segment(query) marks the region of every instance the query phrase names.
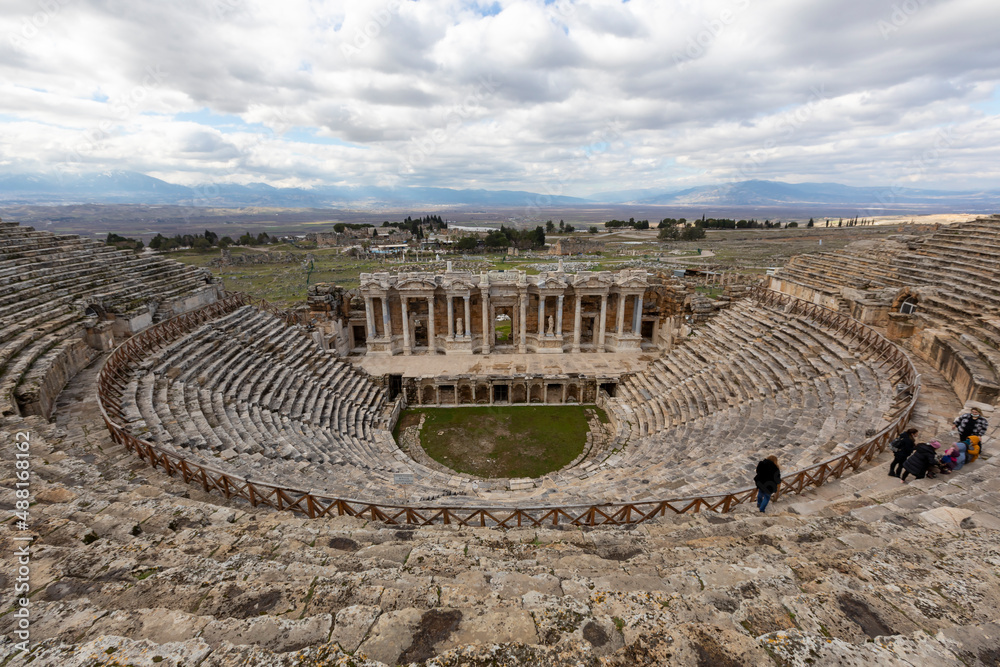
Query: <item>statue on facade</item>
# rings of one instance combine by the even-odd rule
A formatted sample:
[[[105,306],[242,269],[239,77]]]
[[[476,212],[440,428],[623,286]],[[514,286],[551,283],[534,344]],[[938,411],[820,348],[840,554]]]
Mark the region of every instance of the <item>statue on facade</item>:
[[[547,330],[547,336],[554,336],[554,320],[553,316],[549,315],[548,317]]]
[[[463,318],[460,317],[456,319],[455,332],[456,336],[460,337],[464,335],[464,325]]]

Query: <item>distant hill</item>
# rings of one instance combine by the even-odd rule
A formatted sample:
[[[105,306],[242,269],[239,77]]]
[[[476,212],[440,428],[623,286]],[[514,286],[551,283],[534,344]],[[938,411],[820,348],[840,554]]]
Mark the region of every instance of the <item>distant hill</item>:
[[[221,183],[190,187],[171,183],[142,174],[124,170],[84,174],[0,174],[0,202],[7,204],[129,204],[216,207],[337,208],[350,209],[419,206],[468,206],[549,208],[614,204],[677,207],[795,208],[803,211],[847,207],[889,211],[901,207],[932,212],[989,212],[1000,210],[1000,190],[966,192],[885,187],[855,187],[834,183],[786,183],[775,181],[752,180],[669,191],[645,188],[597,193],[588,198],[548,195],[524,191],[423,187],[323,186],[312,188],[277,188],[260,182],[243,185]]]
[[[882,207],[891,208],[897,205],[932,205],[936,207],[953,207],[957,210],[964,210],[970,206],[1000,207],[1000,191],[971,191],[965,192],[903,188],[891,186],[871,187],[856,187],[833,183],[806,183],[792,184],[775,181],[750,180],[733,183],[696,187],[678,191],[650,194],[646,191],[638,191],[638,196],[630,198],[620,197],[637,191],[600,193],[609,201],[650,205],[685,206],[697,206],[701,205],[762,207],[793,206],[797,207],[843,205],[875,208]]]
[[[291,208],[317,208],[365,205],[420,205],[561,206],[591,203],[586,199],[564,196],[552,196],[523,191],[497,190],[463,190],[427,187],[350,187],[328,186],[309,189],[301,188],[276,188],[263,183],[239,184],[209,184],[192,187],[178,185],[138,173],[126,171],[110,171],[90,174],[0,174],[0,201],[19,204],[120,203],[226,207],[231,206],[261,206]]]

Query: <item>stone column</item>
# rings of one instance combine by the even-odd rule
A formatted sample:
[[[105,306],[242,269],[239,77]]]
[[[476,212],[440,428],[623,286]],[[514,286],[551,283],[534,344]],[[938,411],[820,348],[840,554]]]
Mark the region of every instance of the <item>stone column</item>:
[[[635,303],[633,317],[633,334],[637,335],[641,335],[641,324],[642,310],[643,294],[635,295]]]
[[[380,299],[382,306],[383,333],[386,340],[391,340],[391,320],[387,295],[383,295]]]
[[[463,331],[465,336],[471,338],[471,315],[470,296],[466,295],[464,298],[464,305],[465,319],[463,323]]]
[[[436,353],[435,330],[435,321],[434,306],[435,298],[432,296],[427,297],[428,309],[428,347],[431,354]]]
[[[528,302],[528,293],[526,291],[519,293],[519,339],[518,352],[522,354],[526,353],[526,325]]]
[[[453,296],[449,295],[447,297],[447,317],[448,319],[447,340],[451,342],[454,338],[454,323],[453,300]]]
[[[564,301],[564,295],[557,295],[557,305],[556,320],[555,335],[562,336],[563,309]]]
[[[411,355],[409,328],[408,308],[407,303],[408,298],[404,295],[401,295],[401,312],[403,323],[403,355]]]
[[[617,314],[616,333],[620,336],[624,333],[623,328],[624,328],[625,302],[627,295],[620,293],[618,295]]]
[[[575,302],[574,330],[572,352],[580,352],[580,347],[582,324],[582,294],[576,294]]]
[[[365,296],[366,328],[366,341],[371,342],[375,336],[375,331],[373,309],[373,302],[371,296]]]
[[[538,315],[538,334],[541,338],[545,333],[545,297],[543,294],[539,294]]]
[[[598,333],[598,350],[604,352],[606,328],[606,315],[608,294],[604,293],[601,297],[601,302],[600,317]]]
[[[482,319],[483,337],[482,354],[489,354],[491,347],[490,333],[491,327],[490,317],[489,292],[488,288],[481,289],[482,299]],[[492,390],[491,392],[491,403],[492,401]]]

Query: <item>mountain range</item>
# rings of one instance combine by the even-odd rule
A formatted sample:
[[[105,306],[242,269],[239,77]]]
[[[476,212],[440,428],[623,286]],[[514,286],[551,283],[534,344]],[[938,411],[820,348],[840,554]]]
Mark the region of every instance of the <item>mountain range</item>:
[[[8,204],[67,204],[71,203],[180,205],[213,207],[362,208],[423,205],[517,207],[592,206],[604,204],[628,204],[677,207],[772,207],[823,208],[833,206],[854,206],[889,212],[903,206],[935,212],[985,212],[1000,209],[1000,190],[968,191],[931,190],[896,187],[856,187],[833,183],[787,183],[776,181],[753,180],[697,187],[674,191],[639,189],[595,193],[587,198],[542,194],[524,191],[438,188],[434,187],[324,186],[310,188],[278,188],[262,183],[244,185],[224,183],[191,187],[171,183],[136,172],[112,171],[96,173],[52,174],[0,174],[0,202]]]

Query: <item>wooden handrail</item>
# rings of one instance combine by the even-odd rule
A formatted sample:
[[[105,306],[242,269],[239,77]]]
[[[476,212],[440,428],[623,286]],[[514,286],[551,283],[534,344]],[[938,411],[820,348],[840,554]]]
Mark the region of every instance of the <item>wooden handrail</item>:
[[[98,401],[102,417],[113,441],[126,447],[146,463],[172,476],[178,472],[186,482],[199,484],[206,492],[217,492],[228,499],[243,499],[254,507],[265,506],[313,517],[354,516],[391,524],[485,526],[504,528],[566,524],[588,526],[640,523],[666,514],[667,510],[677,514],[706,510],[722,513],[756,498],[756,488],[746,488],[727,493],[646,501],[552,506],[432,506],[381,504],[357,499],[338,498],[315,492],[249,480],[208,465],[198,463],[130,434],[118,420],[122,394],[135,364],[199,326],[250,304],[291,323],[296,320],[294,313],[241,293],[230,293],[217,302],[147,328],[116,347],[102,366],[98,379]],[[920,394],[920,377],[906,353],[871,328],[836,311],[758,286],[751,289],[749,296],[765,306],[780,307],[832,328],[865,345],[881,363],[888,363],[893,383],[902,382],[912,388],[911,398],[882,430],[849,451],[785,476],[776,494],[799,493],[841,476],[848,468],[855,470],[884,450],[888,443],[906,427]],[[115,419],[109,415],[108,408],[112,408]]]

